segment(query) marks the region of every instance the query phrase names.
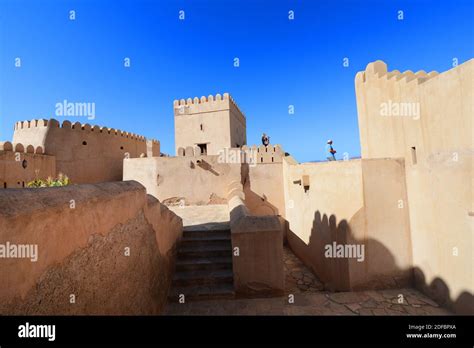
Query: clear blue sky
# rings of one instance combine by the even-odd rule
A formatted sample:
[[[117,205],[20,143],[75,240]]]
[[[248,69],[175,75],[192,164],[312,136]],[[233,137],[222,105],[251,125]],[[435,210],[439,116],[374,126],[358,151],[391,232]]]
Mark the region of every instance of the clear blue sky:
[[[377,0],[356,1],[316,0],[261,1],[257,0],[123,1],[0,0],[0,140],[11,140],[14,121],[37,118],[55,118],[55,104],[64,100],[76,102],[94,102],[96,106],[96,120],[71,119],[125,130],[160,140],[163,152],[174,154],[174,127],[172,103],[175,99],[229,92],[237,102],[247,118],[247,138],[249,144],[259,143],[262,131],[270,134],[272,143],[279,143],[299,161],[323,160],[326,139],[332,138],[339,155],[347,151],[351,157],[360,155],[360,149],[354,86],[354,75],[372,61],[382,58],[389,66],[389,70],[449,70],[455,57],[461,63],[473,57],[473,28],[474,0]],[[131,57],[131,68],[125,68],[122,63],[125,57]],[[69,21],[69,10],[76,10],[76,21]],[[397,20],[397,10],[404,10],[404,21]],[[179,10],[185,10],[185,21],[178,20]],[[295,20],[288,21],[288,10],[294,10]],[[295,105],[295,115],[288,115],[289,104]],[[233,67],[234,57],[240,58],[240,68]],[[14,67],[17,56],[21,58],[22,68]],[[348,56],[350,65],[347,69],[341,62]]]

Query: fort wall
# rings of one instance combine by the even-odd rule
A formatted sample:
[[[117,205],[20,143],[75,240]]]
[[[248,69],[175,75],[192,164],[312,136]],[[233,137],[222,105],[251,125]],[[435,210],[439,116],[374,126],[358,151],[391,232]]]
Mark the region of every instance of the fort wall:
[[[0,142],[0,189],[9,188],[21,188],[26,186],[28,182],[37,179],[45,179],[56,176],[56,162],[54,156],[45,155],[41,146],[26,145],[19,143],[13,144],[9,142]]]
[[[227,188],[230,182],[241,179],[241,163],[229,163],[218,156],[185,156],[183,157],[169,157],[125,159],[124,164],[124,181],[132,178],[146,187],[147,192],[166,204],[171,203],[190,205],[205,205],[213,202],[222,204],[226,202]]]
[[[61,124],[52,118],[51,120],[39,120],[16,122],[14,131],[13,142],[31,143],[35,147],[40,146],[44,149],[45,154],[55,156],[57,171],[67,175],[73,183],[93,183],[122,180],[123,166],[123,159],[127,157],[133,158],[143,156],[160,156],[159,142],[152,140],[148,140],[141,136],[111,128],[95,126],[65,121]]]
[[[244,181],[245,203],[252,215],[278,215],[285,216],[285,205],[283,189],[283,175],[282,160],[284,156],[284,152],[280,145],[258,146],[243,146],[242,150],[245,154],[245,158],[248,162],[245,175],[243,175]]]
[[[211,195],[225,199],[225,186],[239,177],[244,182],[245,202],[252,215],[285,215],[283,188],[282,160],[284,153],[279,145],[265,147],[256,145],[221,150],[217,156],[205,156],[199,155],[199,147],[178,148],[179,157],[169,157],[149,160],[144,158],[125,161],[125,179],[134,178],[147,187],[148,192],[163,201],[169,200],[173,198],[177,200],[182,199],[188,204],[209,204]],[[150,166],[156,168],[150,172]]]
[[[30,258],[0,258],[0,273],[4,285],[0,289],[0,314],[45,315],[65,315],[90,314],[115,315],[158,314],[166,301],[172,275],[176,243],[182,232],[182,220],[153,198],[146,195],[145,188],[135,181],[36,189],[6,190],[0,195],[0,245],[37,245],[37,260],[33,263]],[[76,303],[70,303],[72,294]]]
[[[398,209],[397,204],[399,197],[404,197],[405,189],[403,179],[403,160],[382,159],[372,162],[361,160],[298,164],[289,157],[283,159],[284,189],[286,208],[286,219],[289,224],[287,239],[291,248],[320,278],[330,290],[354,290],[359,289],[400,287],[408,285],[411,280],[411,255],[409,249],[410,241],[407,210]],[[328,257],[326,247],[333,244],[344,245],[364,246],[364,259],[359,262],[357,257]]]
[[[369,64],[364,72],[359,72],[355,78],[362,158],[400,157],[405,159],[407,194],[416,281],[419,287],[439,302],[450,306],[456,311],[473,313],[472,296],[474,289],[472,263],[472,250],[474,223],[473,203],[474,151],[473,122],[474,108],[473,81],[474,59],[440,74],[435,73],[389,72],[385,63],[379,61]],[[399,109],[412,105],[420,109],[418,115],[393,115]],[[390,103],[392,114],[387,116],[383,107]],[[470,305],[458,299],[471,299]]]

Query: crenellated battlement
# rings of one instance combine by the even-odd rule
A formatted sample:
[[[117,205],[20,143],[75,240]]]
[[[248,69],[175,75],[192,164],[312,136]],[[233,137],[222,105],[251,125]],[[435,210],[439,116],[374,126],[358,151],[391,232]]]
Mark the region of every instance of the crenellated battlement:
[[[471,146],[473,135],[468,133],[469,127],[464,120],[472,118],[470,112],[467,101],[472,100],[472,80],[470,76],[474,62],[474,58],[448,70],[440,73],[433,71],[429,73],[422,70],[415,73],[409,70],[402,72],[396,70],[387,72],[387,66],[383,61],[378,61],[368,64],[365,70],[357,74],[355,81],[362,158],[380,158],[384,157],[403,158],[409,163],[418,162],[425,156],[432,153],[438,153],[450,146],[454,149]],[[463,126],[455,132],[450,133],[451,127],[456,123]],[[428,142],[428,134],[438,134],[435,138]],[[463,146],[460,139],[464,139]]]
[[[280,145],[272,145],[266,146],[262,145],[258,146],[257,145],[249,146],[245,145],[240,148],[232,148],[222,149],[218,154],[218,156],[223,157],[225,162],[227,157],[235,159],[245,155],[245,160],[242,160],[242,163],[257,164],[281,163],[285,153]],[[199,147],[195,146],[190,146],[186,147],[179,147],[177,151],[177,157],[189,157],[206,156],[202,154]]]
[[[184,99],[174,100],[175,115],[189,114],[205,112],[225,110],[230,108],[231,105],[236,108],[241,115],[245,117],[243,113],[235,101],[229,93],[225,93],[222,95],[217,93],[216,96],[210,95],[208,97],[204,96]]]
[[[5,141],[0,143],[0,189],[11,188],[20,188],[27,187],[28,183],[36,179],[45,179],[56,176],[56,160],[55,156],[46,155],[42,146],[34,146],[31,144],[16,142]]]
[[[13,144],[13,149],[18,152],[41,153],[55,157],[58,171],[65,173],[76,183],[88,183],[121,180],[123,158],[154,157],[160,156],[160,142],[153,139],[147,139],[143,136],[113,128],[66,120],[60,122],[55,119],[37,119],[34,120],[17,122],[14,127]],[[21,144],[32,144],[25,147]],[[11,147],[5,143],[6,148]]]
[[[77,131],[81,131],[101,133],[105,135],[114,135],[139,141],[144,142],[146,141],[146,137],[129,132],[103,126],[93,125],[87,124],[89,123],[83,124],[79,122],[72,123],[71,121],[66,120],[61,123],[53,118],[48,120],[44,119],[34,119],[30,121],[20,121],[15,123],[14,130],[16,131],[27,130],[25,129],[31,130],[35,128],[43,129],[46,128],[59,128]],[[150,139],[156,142],[156,140]]]
[[[247,145],[242,146],[242,151],[246,153],[248,158],[254,158],[255,164],[262,164],[281,163],[284,156],[284,151],[280,145],[276,144],[277,145],[270,145],[266,146],[262,145],[258,146],[255,145],[251,146],[245,146]]]
[[[357,72],[355,79],[356,83],[365,83],[373,81],[378,81],[382,80],[398,82],[403,83],[412,83],[421,84],[440,74],[438,72],[434,71],[427,73],[423,70],[421,70],[415,73],[413,71],[409,70],[402,72],[397,70],[389,71],[387,69],[387,64],[381,60],[377,60],[377,61],[369,63],[366,67],[365,71]]]
[[[42,155],[44,154],[44,150],[42,146],[36,146],[36,147],[30,144],[26,145],[25,145],[21,143],[12,143],[8,141],[4,141],[6,142],[0,142],[0,151],[9,152],[22,153],[35,154]]]

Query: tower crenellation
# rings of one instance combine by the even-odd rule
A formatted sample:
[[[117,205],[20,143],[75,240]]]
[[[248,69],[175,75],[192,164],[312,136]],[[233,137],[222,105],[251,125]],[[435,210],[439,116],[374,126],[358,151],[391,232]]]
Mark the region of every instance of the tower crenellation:
[[[388,71],[386,63],[380,60],[377,61],[372,62],[367,65],[365,71],[358,72],[355,77],[356,83],[359,82],[365,83],[371,81],[383,80],[388,81],[404,83],[409,83],[411,82],[419,84],[423,83],[440,74],[434,70],[427,74],[424,70],[417,71],[415,74],[412,70],[408,70],[401,72],[398,70]]]

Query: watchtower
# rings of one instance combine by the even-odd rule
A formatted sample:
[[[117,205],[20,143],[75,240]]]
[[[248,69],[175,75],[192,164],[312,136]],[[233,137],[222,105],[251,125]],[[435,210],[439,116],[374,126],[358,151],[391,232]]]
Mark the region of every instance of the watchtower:
[[[207,97],[203,96],[201,98],[174,100],[174,107],[175,131],[175,144],[176,154],[179,155],[178,149],[192,147],[197,154],[216,155],[224,148],[234,148],[246,145],[246,119],[232,98],[227,92],[223,96],[218,93],[215,97],[211,95]]]

